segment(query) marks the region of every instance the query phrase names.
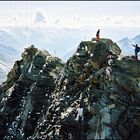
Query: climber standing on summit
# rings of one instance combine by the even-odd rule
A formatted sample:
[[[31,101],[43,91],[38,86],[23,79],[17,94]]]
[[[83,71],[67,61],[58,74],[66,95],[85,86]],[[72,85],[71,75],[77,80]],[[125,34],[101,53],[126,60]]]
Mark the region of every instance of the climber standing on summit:
[[[99,41],[100,39],[100,30],[99,28],[96,34],[96,41]]]
[[[137,43],[136,45],[132,44],[135,48],[135,59],[138,59],[138,52],[140,52],[140,48]]]

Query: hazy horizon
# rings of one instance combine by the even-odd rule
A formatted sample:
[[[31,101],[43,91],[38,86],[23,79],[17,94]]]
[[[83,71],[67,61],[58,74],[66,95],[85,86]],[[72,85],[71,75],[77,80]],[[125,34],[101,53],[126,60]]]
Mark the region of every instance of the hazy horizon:
[[[1,18],[0,26],[32,26],[40,26],[51,27],[49,26],[56,27],[63,27],[72,28],[74,27],[93,26],[98,28],[114,26],[115,27],[139,27],[140,21],[140,14],[139,16],[140,11],[139,6],[140,8],[140,2],[138,1],[0,1],[0,20]]]
[[[101,37],[105,38],[109,38],[116,42],[126,37],[130,38],[134,38],[135,36],[139,35],[140,31],[140,8],[140,1],[0,1],[0,26],[1,34],[2,38],[0,43],[19,49],[22,51],[24,47],[27,47],[31,44],[35,44],[36,47],[47,48],[51,53],[55,50],[58,50],[59,57],[64,53],[66,53],[74,48],[78,45],[80,41],[85,40],[91,40],[92,37],[95,37],[96,32],[100,27],[101,33]],[[65,47],[68,49],[65,52]],[[10,42],[9,44],[8,39]]]

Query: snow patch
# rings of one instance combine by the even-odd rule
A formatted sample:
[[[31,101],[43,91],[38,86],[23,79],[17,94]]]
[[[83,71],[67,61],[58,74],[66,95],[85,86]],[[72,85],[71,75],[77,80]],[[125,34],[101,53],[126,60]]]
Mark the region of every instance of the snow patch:
[[[78,112],[77,116],[75,120],[77,120],[78,122],[79,118],[80,117],[81,117],[83,121],[84,118],[83,113],[83,108],[77,108],[77,112]]]
[[[11,95],[14,90],[15,83],[12,87],[7,90],[6,94],[8,97],[11,96]]]
[[[33,63],[32,62],[29,68],[28,71],[30,74],[33,64]]]

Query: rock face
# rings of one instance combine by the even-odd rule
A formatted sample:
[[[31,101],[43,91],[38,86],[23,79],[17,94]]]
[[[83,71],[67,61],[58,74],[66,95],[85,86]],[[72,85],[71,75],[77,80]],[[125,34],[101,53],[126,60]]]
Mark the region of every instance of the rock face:
[[[52,98],[51,95],[55,87],[54,81],[56,76],[60,73],[63,67],[63,65],[60,59],[56,57],[52,57],[48,52],[39,50],[33,46],[31,46],[24,51],[22,55],[22,59],[20,61],[16,61],[13,68],[9,73],[7,76],[7,81],[2,84],[0,89],[1,93],[1,101],[0,108],[1,106],[0,119],[0,127],[1,131],[0,133],[0,137],[7,140],[7,139],[11,140],[12,138],[13,140],[26,139],[31,135],[32,135],[37,125],[37,122],[43,114],[47,109],[46,107],[51,105]]]
[[[33,46],[26,48],[22,55],[22,59],[20,61],[16,61],[14,66],[7,76],[7,80],[1,85],[0,90],[1,94],[0,95],[1,102],[0,107],[0,137],[4,140],[81,140],[108,139],[137,140],[140,136],[140,61],[127,57],[119,59],[121,51],[118,45],[109,39],[102,39],[97,42],[93,38],[92,41],[82,41],[73,56],[64,64],[59,58],[51,56],[48,52],[39,50]]]

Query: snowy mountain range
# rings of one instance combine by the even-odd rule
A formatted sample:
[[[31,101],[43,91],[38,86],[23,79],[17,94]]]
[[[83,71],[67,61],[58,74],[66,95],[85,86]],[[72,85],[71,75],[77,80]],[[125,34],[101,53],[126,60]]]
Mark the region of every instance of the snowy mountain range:
[[[140,42],[140,35],[135,36],[134,38],[130,38],[126,37],[118,41],[117,43],[121,49],[122,51],[122,55],[134,55],[134,46],[133,48],[132,44],[137,44],[135,43],[139,44]]]
[[[13,65],[15,60],[18,58],[18,53],[13,47],[2,45],[4,44],[0,44],[0,82],[4,80],[3,79],[7,76],[6,75],[9,71]]]
[[[0,31],[0,83],[4,77],[5,80],[6,76],[6,75],[13,65],[16,60],[19,59],[20,59],[21,53],[23,52],[24,48],[28,47],[33,44],[38,48],[40,49],[44,49],[48,51],[53,55],[59,56],[61,58],[71,51],[71,48],[77,47],[77,42],[80,42],[83,38],[83,32],[85,31],[77,31],[73,29],[68,29],[62,28],[64,29],[44,28],[30,28],[24,27],[20,28],[18,27],[14,28],[9,27],[2,29]],[[76,31],[76,35],[75,37],[75,33]]]
[[[116,42],[118,44],[122,51],[122,55],[125,56],[129,56],[134,55],[134,46],[133,48],[132,44],[137,44],[135,43],[139,44],[140,42],[140,35],[137,35],[137,36],[131,39],[131,38],[126,37]],[[69,51],[70,52],[66,54],[63,58],[64,62],[65,61],[70,57],[73,55],[76,50],[76,48],[72,49]],[[140,57],[140,54],[137,55]]]
[[[12,67],[15,61],[15,60],[20,59],[20,56],[24,49],[24,48],[28,47],[32,44],[34,44],[37,48],[42,49],[44,49],[48,51],[53,55],[55,55],[61,58],[65,61],[74,54],[79,42],[83,40],[91,40],[91,39],[96,31],[95,29],[91,30],[91,28],[78,29],[58,28],[41,28],[37,27],[35,28],[21,27],[23,28],[17,27],[14,28],[10,27],[11,28],[7,27],[0,29],[0,82],[7,77],[6,76],[6,75],[11,67]],[[134,54],[134,49],[131,44],[134,43],[139,43],[140,41],[140,35],[137,35],[137,36],[131,39],[131,38],[126,37],[118,41],[117,42],[120,47],[122,50],[122,54],[125,55],[130,55]],[[117,30],[113,30],[113,32],[111,35],[111,29],[108,29],[108,35],[110,35],[113,40],[114,36],[114,35],[118,36],[118,34]],[[102,36],[107,36],[107,34],[103,34]]]

